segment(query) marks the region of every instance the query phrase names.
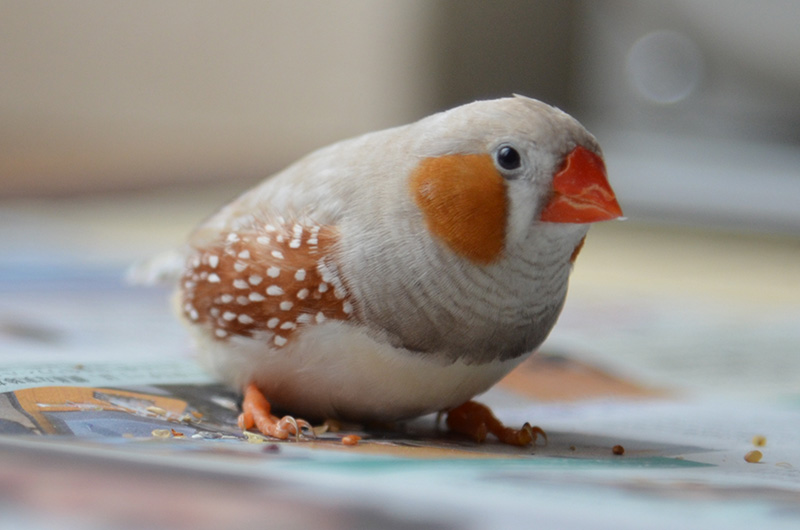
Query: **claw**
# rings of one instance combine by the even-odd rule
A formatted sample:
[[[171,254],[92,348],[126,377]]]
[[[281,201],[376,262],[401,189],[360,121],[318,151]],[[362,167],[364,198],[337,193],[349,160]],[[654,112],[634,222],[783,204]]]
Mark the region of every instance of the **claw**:
[[[547,441],[547,435],[541,428],[525,423],[521,429],[515,429],[506,427],[494,416],[489,408],[476,402],[470,401],[449,411],[446,422],[450,430],[468,436],[478,443],[483,442],[489,433],[493,434],[502,442],[510,445],[525,446],[535,442],[540,434]]]
[[[280,419],[271,414],[271,406],[263,393],[251,382],[245,389],[242,406],[243,410],[238,419],[238,424],[244,431],[254,427],[264,435],[284,440],[288,439],[290,434],[295,435],[295,439],[299,441],[301,436],[307,436],[309,431],[313,437],[313,431],[310,424],[304,420],[295,418],[291,416],[285,416]]]
[[[533,444],[535,445],[538,437],[540,434],[544,439],[545,446],[549,442],[545,431],[537,426],[532,426],[527,422],[523,425],[522,430],[527,432],[531,439]]]
[[[294,434],[296,440],[299,440],[299,430],[297,422],[292,416],[284,416],[278,423],[278,428],[290,434]]]
[[[298,426],[299,424],[300,433],[304,436],[306,436],[312,439],[316,439],[316,434],[313,427],[310,423],[305,420],[301,419],[296,419]]]

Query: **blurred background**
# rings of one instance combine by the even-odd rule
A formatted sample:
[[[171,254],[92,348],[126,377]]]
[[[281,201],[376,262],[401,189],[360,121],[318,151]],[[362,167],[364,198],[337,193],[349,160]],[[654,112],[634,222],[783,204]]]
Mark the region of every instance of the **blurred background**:
[[[800,31],[800,4],[787,0],[634,1],[614,0],[258,1],[138,1],[79,0],[62,2],[0,0],[0,286],[5,294],[0,305],[0,344],[12,350],[32,343],[72,345],[73,353],[89,351],[89,342],[104,334],[120,346],[142,340],[145,323],[176,326],[166,313],[118,303],[121,293],[86,300],[90,286],[116,287],[127,263],[178,245],[196,223],[242,191],[310,150],[349,136],[412,121],[433,112],[473,100],[522,93],[559,106],[587,125],[604,147],[611,180],[629,221],[595,226],[573,277],[573,294],[551,344],[564,350],[597,354],[683,382],[694,376],[699,386],[716,379],[727,388],[800,388],[800,306]],[[743,381],[744,373],[759,374],[758,384]],[[81,328],[84,339],[63,342]],[[698,362],[699,355],[722,356]]]
[[[800,7],[789,0],[768,0],[757,5],[742,0],[602,1],[381,1],[139,2],[78,1],[66,3],[3,0],[0,30],[0,197],[58,196],[104,192],[185,189],[208,183],[240,191],[312,149],[341,138],[418,119],[426,114],[476,99],[523,93],[558,106],[590,125],[607,149],[612,177],[630,217],[724,225],[744,229],[799,232],[800,158],[800,36],[795,26]]]

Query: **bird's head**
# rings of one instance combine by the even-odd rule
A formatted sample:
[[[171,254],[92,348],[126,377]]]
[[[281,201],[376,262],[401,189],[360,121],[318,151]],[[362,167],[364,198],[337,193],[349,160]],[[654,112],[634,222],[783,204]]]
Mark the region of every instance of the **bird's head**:
[[[574,119],[557,109],[533,99],[517,96],[510,98],[477,102],[435,115],[421,122],[419,145],[420,160],[410,175],[410,192],[430,232],[456,253],[478,264],[490,264],[501,257],[507,245],[524,240],[536,226],[546,223],[584,224],[619,218],[622,211],[608,182],[602,154],[594,137]]]

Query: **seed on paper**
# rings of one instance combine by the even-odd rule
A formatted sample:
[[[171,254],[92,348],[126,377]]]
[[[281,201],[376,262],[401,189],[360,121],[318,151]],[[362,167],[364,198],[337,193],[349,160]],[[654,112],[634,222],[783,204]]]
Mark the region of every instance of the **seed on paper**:
[[[744,457],[745,461],[749,463],[757,463],[761,461],[763,454],[757,450],[753,450],[746,453]]]

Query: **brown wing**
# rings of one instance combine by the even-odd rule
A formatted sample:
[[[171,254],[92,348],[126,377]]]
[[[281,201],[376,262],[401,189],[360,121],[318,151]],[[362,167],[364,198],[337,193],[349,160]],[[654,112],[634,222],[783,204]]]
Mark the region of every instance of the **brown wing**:
[[[209,333],[218,340],[226,340],[235,335],[248,337],[265,336],[276,348],[285,346],[298,328],[331,319],[346,320],[352,317],[353,307],[344,282],[338,274],[334,254],[339,236],[335,227],[318,225],[308,222],[283,221],[274,223],[254,222],[243,229],[219,235],[218,240],[192,250],[180,282],[183,313],[190,322],[208,329]]]

